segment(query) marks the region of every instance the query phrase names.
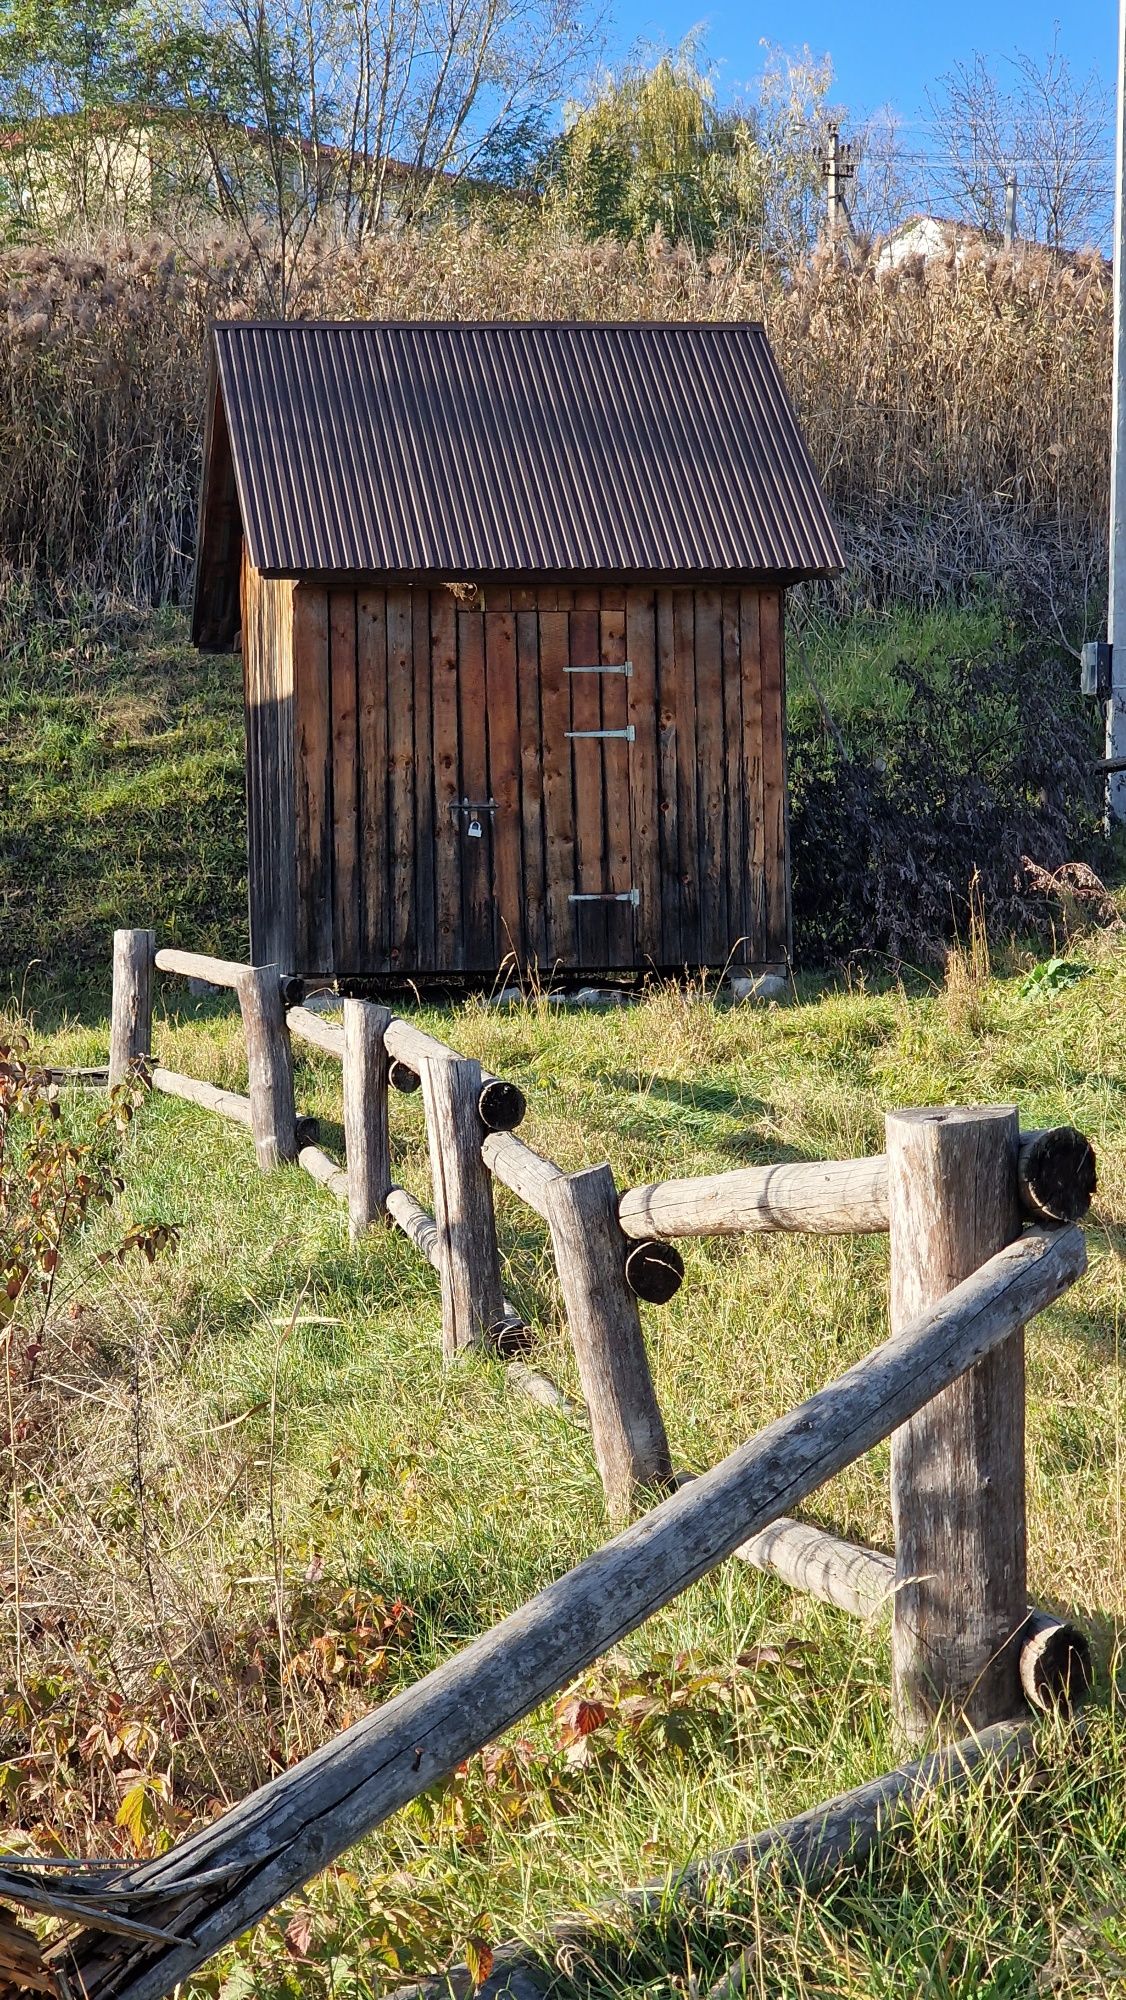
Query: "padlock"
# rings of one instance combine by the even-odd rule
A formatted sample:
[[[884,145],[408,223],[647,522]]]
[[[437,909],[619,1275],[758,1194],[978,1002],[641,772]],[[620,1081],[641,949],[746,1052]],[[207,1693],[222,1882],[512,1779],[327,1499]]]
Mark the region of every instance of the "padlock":
[[[475,812],[468,822],[467,831],[467,836],[471,838],[478,839],[482,838],[482,828],[480,820]]]

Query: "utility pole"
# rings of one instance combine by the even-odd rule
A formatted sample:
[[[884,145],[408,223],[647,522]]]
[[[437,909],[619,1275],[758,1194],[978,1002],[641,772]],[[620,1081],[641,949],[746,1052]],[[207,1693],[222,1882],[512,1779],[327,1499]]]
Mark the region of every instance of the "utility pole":
[[[839,125],[833,124],[828,128],[828,145],[821,162],[823,180],[826,187],[828,235],[831,242],[835,242],[842,231],[842,225],[850,238],[852,233],[844,190],[846,184],[852,181],[855,175],[854,149],[851,143],[840,141]]]
[[[1108,636],[1111,648],[1111,685],[1106,707],[1106,758],[1126,758],[1126,325],[1126,116],[1126,0],[1120,0],[1119,17],[1115,200],[1113,252],[1114,297]],[[1107,819],[1110,824],[1126,821],[1126,771],[1109,772],[1107,787]]]
[[[1011,252],[1014,246],[1018,182],[1015,168],[1011,168],[1006,180],[1006,196],[1004,242],[1004,247],[1007,252]]]

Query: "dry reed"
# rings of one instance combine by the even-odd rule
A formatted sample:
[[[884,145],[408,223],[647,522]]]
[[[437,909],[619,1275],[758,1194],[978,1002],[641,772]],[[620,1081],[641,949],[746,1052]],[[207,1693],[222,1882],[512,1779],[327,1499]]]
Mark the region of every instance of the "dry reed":
[[[764,319],[832,497],[849,527],[852,599],[963,595],[975,572],[1033,582],[1044,597],[1074,600],[1103,564],[1108,483],[1111,310],[1109,275],[1100,258],[1060,263],[1039,252],[978,254],[881,274],[872,262],[821,256],[788,287],[719,255],[703,259],[655,241],[645,249],[566,238],[530,222],[509,238],[455,225],[381,237],[360,252],[333,242],[312,246],[304,275],[301,314],[399,318]],[[0,554],[48,579],[77,579],[142,603],[183,597],[190,587],[208,320],[252,315],[261,307],[257,261],[244,245],[217,238],[178,248],[158,238],[110,241],[91,251],[21,247],[0,252],[0,357],[8,391],[0,408]]]

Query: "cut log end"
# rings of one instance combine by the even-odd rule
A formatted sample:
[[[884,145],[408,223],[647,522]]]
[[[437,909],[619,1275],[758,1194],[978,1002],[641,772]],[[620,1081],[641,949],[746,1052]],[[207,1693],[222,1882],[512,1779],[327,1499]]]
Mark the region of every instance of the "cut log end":
[[[1044,1225],[1059,1226],[1077,1221],[1088,1212],[1098,1184],[1094,1149],[1085,1135],[1071,1127],[1059,1127],[1030,1135],[1021,1145],[1019,1160],[1019,1182],[1023,1206]]]
[[[527,1102],[523,1091],[513,1083],[491,1077],[483,1082],[478,1101],[479,1116],[486,1130],[490,1132],[514,1131],[526,1116]]]
[[[1089,1693],[1093,1683],[1093,1663],[1089,1641],[1078,1627],[1041,1612],[1031,1612],[1022,1636],[1020,1655],[1020,1679],[1026,1699],[1037,1710],[1071,1713]]]
[[[685,1274],[684,1260],[673,1242],[650,1240],[634,1244],[628,1250],[625,1263],[626,1280],[632,1292],[647,1303],[662,1305],[668,1303],[680,1288]]]
[[[420,1089],[421,1081],[418,1073],[400,1060],[392,1060],[389,1067],[388,1080],[391,1087],[401,1094],[412,1094]]]
[[[308,1146],[315,1146],[319,1143],[320,1133],[319,1119],[311,1115],[301,1115],[296,1118],[296,1138],[298,1151]]]

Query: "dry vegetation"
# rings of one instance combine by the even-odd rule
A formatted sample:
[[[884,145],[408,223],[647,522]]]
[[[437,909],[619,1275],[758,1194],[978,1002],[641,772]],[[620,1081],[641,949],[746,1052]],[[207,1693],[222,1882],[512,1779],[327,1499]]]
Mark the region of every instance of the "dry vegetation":
[[[764,318],[834,501],[850,524],[851,602],[881,604],[909,590],[919,600],[964,595],[978,573],[1019,585],[1040,604],[1079,611],[1102,564],[1107,500],[1111,314],[1109,275],[1099,259],[1056,264],[1043,253],[985,255],[886,275],[823,258],[787,290],[721,255],[702,260],[654,241],[644,250],[564,237],[530,219],[506,236],[477,225],[381,236],[358,253],[333,243],[310,250],[300,303],[301,315],[425,318]],[[217,239],[182,248],[157,239],[108,243],[90,251],[12,248],[0,253],[0,354],[9,391],[0,415],[0,548],[44,577],[79,578],[139,602],[183,597],[190,582],[202,415],[206,322],[260,310],[258,262],[247,250]]]

